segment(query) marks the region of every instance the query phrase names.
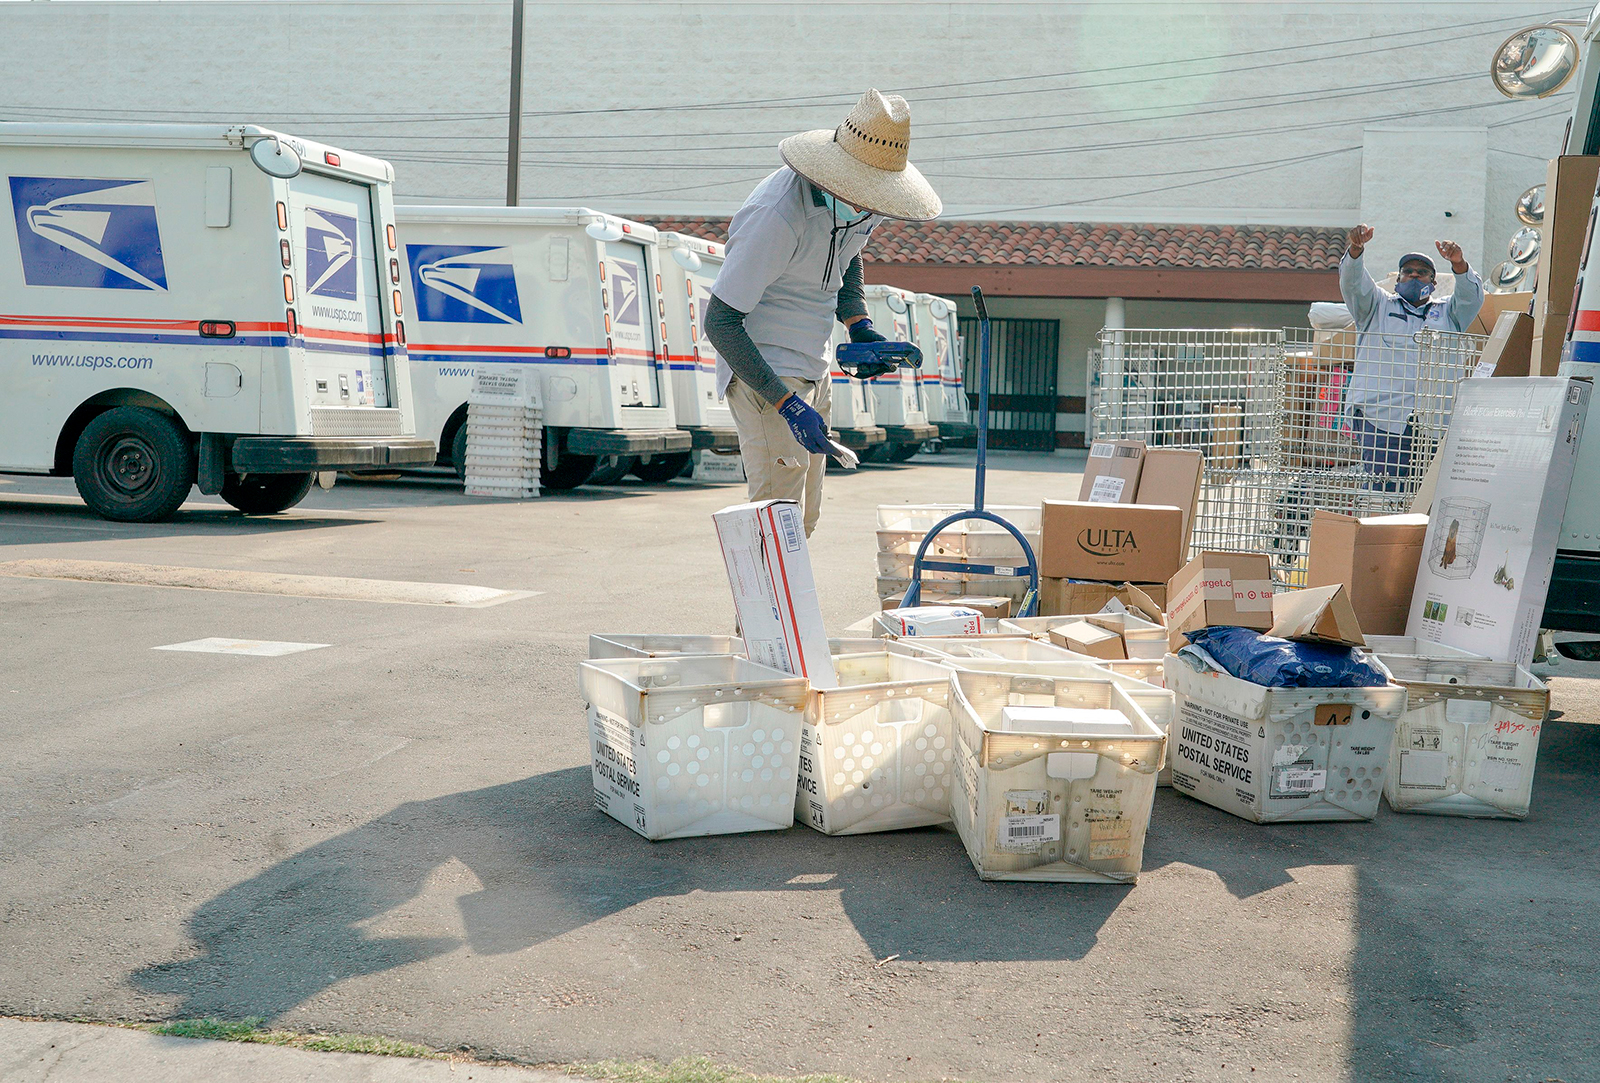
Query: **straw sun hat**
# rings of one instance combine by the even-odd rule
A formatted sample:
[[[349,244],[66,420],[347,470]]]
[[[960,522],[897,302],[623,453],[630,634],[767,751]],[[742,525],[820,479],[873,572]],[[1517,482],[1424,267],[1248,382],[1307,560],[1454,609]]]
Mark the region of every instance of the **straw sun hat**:
[[[780,155],[790,168],[820,188],[854,206],[890,218],[917,221],[933,220],[942,212],[942,202],[919,171],[907,161],[910,136],[910,108],[904,97],[868,90],[842,124],[834,130],[813,130],[790,136],[779,144]]]

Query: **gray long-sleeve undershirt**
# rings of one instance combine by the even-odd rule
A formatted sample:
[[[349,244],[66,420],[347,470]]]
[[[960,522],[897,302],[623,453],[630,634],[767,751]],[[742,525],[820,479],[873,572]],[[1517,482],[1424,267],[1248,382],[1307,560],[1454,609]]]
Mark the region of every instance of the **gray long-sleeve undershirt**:
[[[713,294],[707,309],[705,320],[705,335],[735,376],[767,400],[775,405],[791,392],[767,363],[744,327],[745,313],[733,308]],[[840,322],[854,317],[868,315],[864,299],[862,259],[858,254],[845,270],[842,285],[837,296],[835,315]]]

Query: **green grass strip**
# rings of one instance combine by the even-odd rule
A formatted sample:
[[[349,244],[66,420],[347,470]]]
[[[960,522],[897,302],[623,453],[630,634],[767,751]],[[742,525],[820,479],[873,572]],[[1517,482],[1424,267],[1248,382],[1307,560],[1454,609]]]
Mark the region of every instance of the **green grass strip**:
[[[324,1052],[341,1052],[440,1060],[449,1058],[442,1053],[414,1043],[372,1035],[303,1033],[264,1027],[261,1017],[234,1021],[211,1018],[204,1018],[143,1025],[139,1028],[155,1034],[184,1038],[256,1043]]]

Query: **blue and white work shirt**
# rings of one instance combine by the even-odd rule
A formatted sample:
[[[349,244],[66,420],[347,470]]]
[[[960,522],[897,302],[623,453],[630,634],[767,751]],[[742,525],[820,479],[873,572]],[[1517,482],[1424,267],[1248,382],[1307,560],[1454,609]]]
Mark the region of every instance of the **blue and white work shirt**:
[[[862,251],[871,232],[883,219],[875,214],[837,234],[831,270],[828,263],[835,217],[827,207],[814,205],[810,183],[785,165],[762,180],[731,220],[724,261],[711,291],[733,309],[747,314],[743,327],[776,375],[816,381],[828,378],[831,365],[829,351],[839,290],[850,262]],[[719,356],[716,370],[718,395],[725,394],[733,373]]]
[[[1376,285],[1359,257],[1353,258],[1346,252],[1340,262],[1340,290],[1359,333],[1354,370],[1346,393],[1345,414],[1348,420],[1358,408],[1367,422],[1386,433],[1401,434],[1414,413],[1419,369],[1419,347],[1412,335],[1424,328],[1448,332],[1464,332],[1476,317],[1483,303],[1483,284],[1475,270],[1455,277],[1454,293],[1448,299],[1415,306]]]

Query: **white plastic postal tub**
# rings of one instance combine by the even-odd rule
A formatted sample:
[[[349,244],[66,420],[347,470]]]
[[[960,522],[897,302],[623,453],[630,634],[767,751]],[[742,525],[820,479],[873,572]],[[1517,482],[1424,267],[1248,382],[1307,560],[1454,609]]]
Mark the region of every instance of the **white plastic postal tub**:
[[[944,663],[952,668],[970,671],[1059,678],[1110,680],[1124,691],[1168,737],[1170,746],[1172,721],[1175,714],[1175,695],[1158,683],[1163,679],[1158,666],[1155,683],[1149,680],[1149,674],[1130,669],[1128,661],[1047,661],[1033,662],[971,658],[950,658]],[[1157,776],[1157,786],[1171,786],[1171,764],[1169,759],[1164,761]]]
[[[806,680],[734,656],[681,656],[580,662],[580,687],[588,715],[596,807],[651,840],[787,828],[793,824],[800,730],[808,689]]]
[[[743,641],[736,636],[692,634],[626,634],[609,633],[589,635],[589,659],[656,657],[683,655],[744,655]]]
[[[1384,795],[1395,811],[1486,818],[1524,818],[1528,811],[1540,733],[1549,709],[1550,690],[1536,676],[1511,662],[1394,656],[1380,656],[1407,693],[1407,708],[1396,729]]]
[[[1125,690],[1109,680],[1041,677],[956,670],[952,673],[951,711],[956,740],[956,786],[950,813],[975,868],[983,879],[1131,883],[1137,879],[1166,737]],[[1006,709],[1027,706],[1076,708],[1121,717],[1119,725],[1029,730],[1006,726]]]
[[[799,781],[795,805],[795,818],[828,835],[857,834],[949,823],[953,743],[949,712],[949,669],[937,663],[881,649],[867,653],[837,655],[834,660],[840,686],[811,692],[801,733]]]
[[[1171,761],[1173,788],[1253,822],[1338,821],[1371,820],[1376,816],[1396,724],[1406,708],[1406,690],[1395,684],[1363,688],[1273,688],[1250,683],[1223,673],[1199,673],[1174,654],[1164,658],[1165,686],[1176,694]]]

